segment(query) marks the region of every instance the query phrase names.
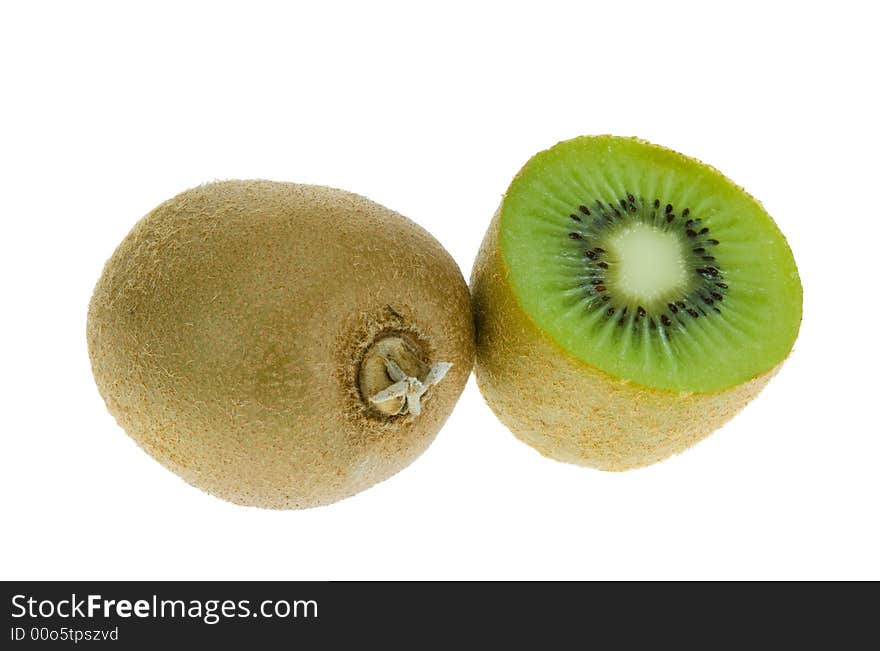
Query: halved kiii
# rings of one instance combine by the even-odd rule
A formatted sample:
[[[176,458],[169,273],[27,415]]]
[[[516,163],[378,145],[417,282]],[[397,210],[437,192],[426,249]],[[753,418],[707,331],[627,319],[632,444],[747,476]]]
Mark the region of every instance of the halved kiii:
[[[489,228],[474,267],[471,283],[477,328],[476,378],[485,398],[503,423],[517,436],[551,458],[608,470],[621,470],[647,465],[683,450],[724,424],[763,388],[790,353],[801,322],[802,289],[792,253],[775,223],[757,201],[714,169],[686,156],[636,139],[602,136],[568,140],[534,156],[513,180]]]

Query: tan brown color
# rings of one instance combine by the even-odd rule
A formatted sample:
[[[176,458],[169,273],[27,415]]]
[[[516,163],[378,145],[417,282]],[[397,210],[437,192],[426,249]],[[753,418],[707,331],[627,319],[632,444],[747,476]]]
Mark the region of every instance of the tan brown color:
[[[567,353],[536,326],[515,297],[508,281],[508,270],[499,245],[499,209],[480,248],[471,279],[477,335],[476,377],[480,390],[497,416],[516,436],[549,458],[605,470],[621,471],[654,463],[686,449],[720,427],[761,391],[782,365],[723,392],[682,394],[621,381]]]
[[[468,289],[454,260],[430,234],[406,218],[360,196],[331,188],[259,181],[225,181],[193,188],[160,205],[134,227],[107,263],[89,306],[87,337],[95,380],[111,414],[143,449],[194,486],[234,503],[277,509],[310,507],[330,503],[361,491],[406,467],[427,448],[455,405],[472,368],[474,346]],[[424,395],[422,415],[385,416],[363,399],[358,388],[359,362],[371,344],[387,335],[402,335],[416,346],[426,367],[440,360],[454,364],[443,380]]]

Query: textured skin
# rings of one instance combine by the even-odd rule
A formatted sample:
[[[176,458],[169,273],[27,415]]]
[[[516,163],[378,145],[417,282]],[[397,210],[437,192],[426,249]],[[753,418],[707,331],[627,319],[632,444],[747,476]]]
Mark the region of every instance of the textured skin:
[[[435,239],[408,219],[360,196],[330,188],[259,181],[230,181],[198,186],[160,205],[136,225],[106,264],[89,307],[87,339],[95,380],[111,414],[143,449],[194,486],[234,503],[269,508],[303,508],[334,502],[384,480],[408,465],[426,449],[454,407],[473,366],[474,336],[468,289],[455,262]],[[421,346],[427,362],[448,361],[454,364],[445,379],[426,394],[421,416],[385,417],[369,410],[359,396],[357,375],[360,357],[379,333],[404,332]]]
[[[508,270],[498,243],[500,210],[496,214],[482,244],[471,277],[477,335],[476,378],[481,391],[496,415],[516,436],[550,458],[605,470],[618,471],[648,465],[680,452],[713,432],[756,396],[778,370],[781,364],[749,381],[721,392],[682,394],[621,381],[567,353],[536,327],[511,291],[508,281]]]

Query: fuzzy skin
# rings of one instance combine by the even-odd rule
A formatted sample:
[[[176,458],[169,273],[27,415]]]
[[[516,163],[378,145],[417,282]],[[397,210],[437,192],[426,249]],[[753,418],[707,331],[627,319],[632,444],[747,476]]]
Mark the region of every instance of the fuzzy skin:
[[[365,489],[406,467],[427,448],[455,405],[473,366],[474,336],[468,289],[454,260],[431,235],[406,218],[360,196],[330,188],[263,181],[225,181],[192,188],[157,207],[134,227],[107,263],[89,305],[87,339],[95,380],[110,412],[141,448],[194,486],[234,503],[276,509],[312,507],[333,502]],[[386,417],[367,408],[358,391],[359,359],[378,334],[401,332],[420,344],[427,362],[446,361],[454,363],[447,376],[424,396],[422,415]]]
[[[519,438],[549,458],[605,470],[620,471],[652,464],[686,449],[720,427],[760,392],[782,364],[744,383],[721,392],[687,394],[650,388],[615,378],[564,351],[533,323],[514,295],[508,281],[508,269],[499,245],[500,208],[484,239],[473,269],[471,280],[477,336],[476,378],[482,394],[499,419]]]

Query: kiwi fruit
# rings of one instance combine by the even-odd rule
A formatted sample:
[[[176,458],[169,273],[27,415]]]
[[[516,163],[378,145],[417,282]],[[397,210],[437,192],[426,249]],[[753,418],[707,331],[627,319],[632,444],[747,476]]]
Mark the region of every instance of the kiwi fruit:
[[[338,189],[258,180],[217,182],[190,189],[162,204],[137,223],[109,259],[95,289],[88,311],[87,340],[95,380],[108,408],[124,430],[150,455],[194,486],[237,504],[277,509],[303,508],[331,503],[361,491],[404,468],[425,450],[453,409],[473,366],[474,338],[469,292],[457,264],[434,238],[410,220],[363,197]]]
[[[474,267],[471,282],[477,331],[476,378],[482,393],[501,421],[518,437],[553,459],[609,470],[623,470],[651,464],[685,449],[721,426],[759,393],[789,355],[799,330],[802,310],[802,289],[793,256],[783,235],[759,202],[714,169],[694,159],[635,138],[596,136],[566,140],[532,157],[512,181],[487,232]]]

